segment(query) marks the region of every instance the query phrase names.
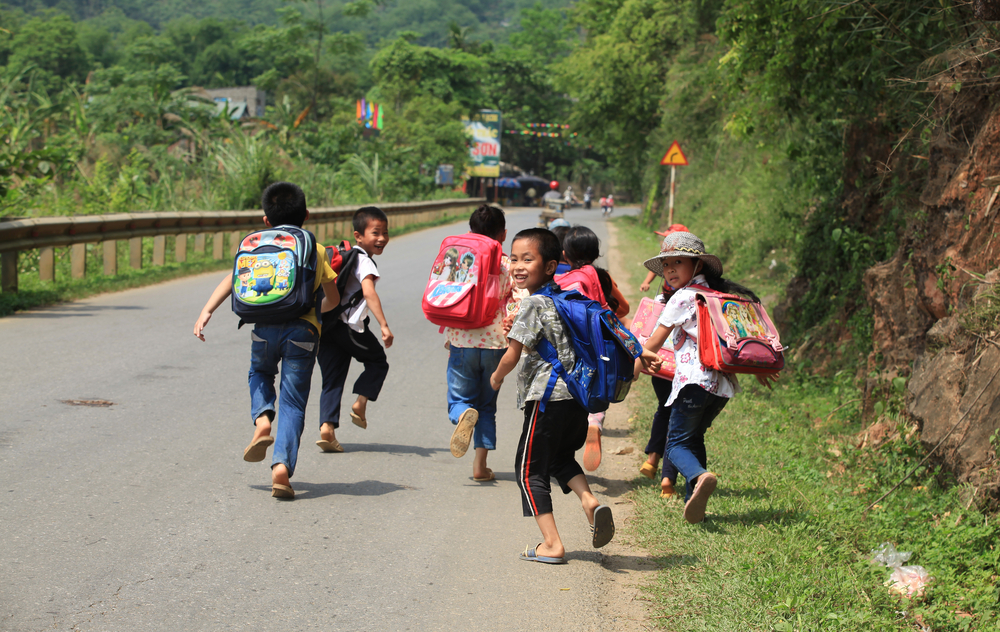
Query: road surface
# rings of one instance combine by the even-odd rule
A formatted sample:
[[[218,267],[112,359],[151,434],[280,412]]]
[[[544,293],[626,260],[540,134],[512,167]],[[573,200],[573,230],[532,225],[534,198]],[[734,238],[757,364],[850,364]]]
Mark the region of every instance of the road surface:
[[[241,452],[252,435],[247,387],[250,328],[237,329],[233,314],[223,306],[207,327],[205,344],[191,336],[192,325],[220,274],[203,275],[0,319],[3,416],[0,420],[0,536],[0,564],[5,576],[0,589],[0,630],[14,632],[44,630],[119,631],[158,630],[608,630],[598,605],[604,589],[603,555],[589,546],[589,528],[574,496],[555,495],[555,513],[568,551],[569,565],[553,567],[519,561],[520,550],[541,540],[534,521],[522,517],[512,463],[522,420],[511,379],[499,395],[498,448],[489,458],[498,480],[484,485],[471,480],[472,450],[462,460],[451,457],[445,399],[446,352],[436,327],[424,320],[418,304],[439,240],[466,228],[455,224],[393,238],[378,261],[382,278],[377,287],[396,341],[388,353],[391,370],[381,398],[369,406],[367,431],[343,421],[338,436],[347,453],[326,455],[317,449],[319,373],[316,369],[291,503],[270,498],[270,451],[264,463],[244,463]],[[600,210],[567,212],[570,221],[590,225],[608,246]],[[537,209],[508,213],[509,236],[536,223]],[[111,406],[73,405],[84,400],[104,400]],[[594,492],[603,490],[598,469]]]

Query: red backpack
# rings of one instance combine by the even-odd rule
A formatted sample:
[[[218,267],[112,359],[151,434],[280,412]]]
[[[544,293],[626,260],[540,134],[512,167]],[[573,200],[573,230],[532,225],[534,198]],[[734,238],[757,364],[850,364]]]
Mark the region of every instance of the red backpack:
[[[554,280],[562,290],[576,290],[585,296],[601,304],[603,308],[608,309],[608,305],[595,268],[588,264],[560,275],[555,275]]]
[[[442,242],[432,268],[422,301],[422,308],[426,318],[436,325],[461,329],[473,329],[487,326],[493,322],[500,306],[501,268],[502,245],[494,239],[474,233],[467,233],[462,235],[447,237]]]
[[[707,368],[729,373],[775,374],[781,371],[784,365],[783,350],[778,333],[762,304],[735,295],[722,293],[700,285],[690,285],[696,291],[698,332],[697,342],[700,362]]]

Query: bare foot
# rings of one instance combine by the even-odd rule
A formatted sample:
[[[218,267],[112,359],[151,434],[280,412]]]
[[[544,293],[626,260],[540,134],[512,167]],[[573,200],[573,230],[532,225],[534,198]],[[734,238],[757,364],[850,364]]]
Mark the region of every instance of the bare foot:
[[[543,541],[534,549],[537,556],[561,558],[565,557],[565,549],[561,542],[557,545],[552,547],[547,546]]]
[[[280,463],[272,466],[272,484],[282,485],[290,488],[290,481],[287,468],[284,464]]]
[[[487,466],[487,462],[488,450],[485,448],[475,448],[475,456],[473,464],[473,479],[485,479],[493,472]]]
[[[352,406],[352,412],[356,415],[362,419],[366,419],[366,409],[369,398],[359,395],[356,401]]]
[[[334,426],[330,423],[325,423],[321,425],[320,432],[321,440],[333,443],[336,439],[335,434],[335,430]]]
[[[257,440],[262,437],[269,436],[271,432],[271,412],[267,411],[259,416],[255,421],[255,431],[252,442]]]

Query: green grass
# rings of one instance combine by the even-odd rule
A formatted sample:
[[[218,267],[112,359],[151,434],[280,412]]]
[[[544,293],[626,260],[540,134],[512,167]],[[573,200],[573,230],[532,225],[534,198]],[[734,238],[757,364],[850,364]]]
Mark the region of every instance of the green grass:
[[[19,292],[0,292],[0,318],[22,310],[28,310],[80,299],[99,294],[119,291],[156,284],[173,279],[207,272],[229,270],[233,261],[228,255],[220,260],[213,260],[209,254],[198,254],[193,252],[193,236],[189,236],[187,263],[168,263],[162,266],[152,266],[153,238],[143,238],[143,267],[137,270],[129,267],[127,242],[118,242],[118,274],[114,276],[103,275],[101,250],[99,244],[88,244],[86,277],[82,279],[72,279],[70,273],[70,256],[68,247],[55,249],[55,280],[51,282],[40,281],[38,273],[38,251],[19,252]],[[449,214],[438,219],[410,225],[393,231],[392,235],[396,236],[465,219],[467,214]],[[168,262],[174,258],[175,242],[173,237],[167,237],[166,258]],[[206,253],[212,252],[212,235],[206,235]],[[336,242],[332,238],[327,240],[328,245]]]
[[[936,632],[948,630],[999,630],[998,605],[1000,566],[1000,522],[971,506],[969,490],[929,464],[866,515],[867,506],[898,482],[925,454],[914,429],[890,420],[890,439],[880,446],[859,449],[857,395],[848,375],[829,380],[787,371],[775,391],[767,391],[746,375],[740,381],[744,389],[715,421],[706,438],[710,468],[720,476],[720,484],[709,505],[709,517],[702,525],[688,525],[681,516],[682,503],[660,500],[658,483],[637,476],[634,497],[638,507],[634,537],[662,566],[647,591],[657,626],[669,630],[913,630],[919,620]],[[910,601],[893,596],[884,585],[891,571],[870,562],[870,551],[885,541],[914,554],[908,564],[924,566],[934,579],[923,598]],[[656,403],[648,378],[633,386],[632,423],[636,445],[645,445]],[[645,244],[647,231],[628,218],[619,218],[619,243]],[[643,275],[638,269],[619,286],[637,287]]]

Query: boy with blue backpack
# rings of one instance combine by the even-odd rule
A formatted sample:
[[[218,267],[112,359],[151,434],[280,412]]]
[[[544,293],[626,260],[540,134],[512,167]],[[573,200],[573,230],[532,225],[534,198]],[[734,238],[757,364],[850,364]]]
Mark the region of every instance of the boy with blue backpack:
[[[523,515],[535,518],[545,542],[527,546],[520,559],[551,564],[565,564],[565,550],[555,524],[550,489],[550,477],[555,477],[564,493],[576,492],[592,528],[592,546],[599,548],[611,541],[615,530],[611,508],[600,504],[591,491],[582,468],[575,459],[575,452],[585,444],[588,427],[588,413],[606,409],[609,402],[622,401],[632,380],[633,359],[639,357],[644,365],[656,367],[659,357],[644,350],[611,312],[576,292],[564,292],[552,281],[563,250],[559,240],[550,230],[535,228],[519,232],[514,239],[510,255],[511,273],[518,288],[527,290],[532,294],[523,299],[508,336],[508,349],[489,381],[496,391],[518,362],[524,349],[529,351],[518,375],[518,406],[524,409],[524,422],[515,460],[515,473],[521,493]]]
[[[262,196],[265,229],[252,232],[241,240],[233,271],[225,276],[204,307],[194,327],[194,335],[204,341],[203,331],[215,310],[231,295],[233,308],[242,323],[253,323],[250,373],[251,417],[256,427],[253,439],[244,451],[244,461],[257,462],[264,460],[268,446],[274,444],[272,459],[272,497],[291,500],[295,496],[289,480],[294,473],[320,333],[319,312],[333,309],[340,301],[335,274],[326,261],[324,250],[302,226],[309,214],[302,189],[293,184],[279,181],[266,188]],[[280,365],[280,400],[276,416],[274,383]],[[253,282],[252,291],[246,291],[247,281],[247,270],[252,271]],[[320,307],[316,305],[317,292],[322,287],[325,296]],[[270,436],[272,423],[277,423],[277,441]]]

